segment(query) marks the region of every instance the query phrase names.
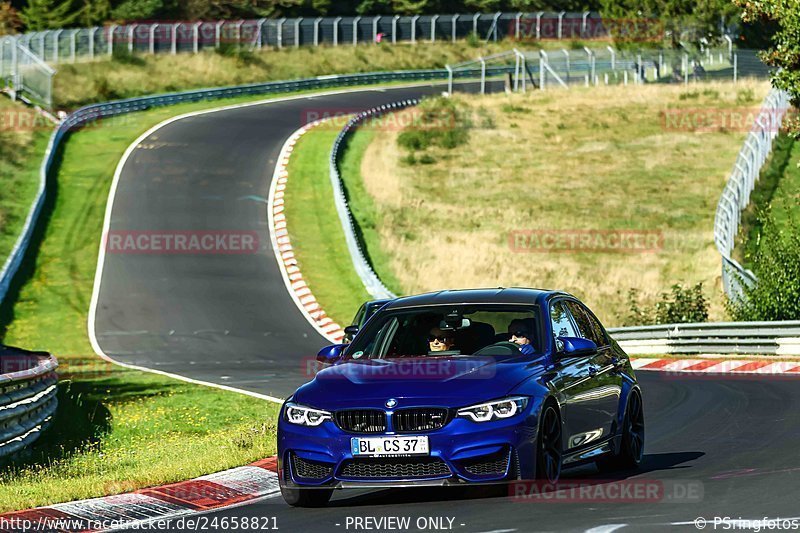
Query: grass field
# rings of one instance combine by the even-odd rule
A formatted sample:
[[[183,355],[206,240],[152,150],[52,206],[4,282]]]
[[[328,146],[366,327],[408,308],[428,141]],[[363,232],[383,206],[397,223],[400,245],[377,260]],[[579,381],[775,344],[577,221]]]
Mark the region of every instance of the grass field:
[[[182,480],[257,460],[275,453],[275,424],[277,405],[246,396],[109,365],[94,355],[87,336],[87,318],[107,196],[115,167],[126,147],[151,126],[178,113],[226,104],[234,101],[219,101],[176,106],[139,113],[73,134],[67,141],[57,179],[57,194],[35,263],[16,300],[5,304],[0,321],[3,343],[54,352],[61,364],[60,405],[56,424],[28,454],[3,468],[0,478],[0,512],[127,491],[146,486]]]
[[[122,55],[113,59],[60,65],[54,81],[55,108],[70,109],[93,102],[158,93],[199,88],[293,79],[333,74],[429,68],[443,68],[446,64],[475,59],[479,56],[507,50],[520,45],[508,42],[483,43],[473,46],[462,41],[455,43],[446,42],[390,45],[333,46],[269,49],[260,52],[208,51],[199,54],[157,55]],[[576,47],[583,43],[550,42],[543,41],[541,47]]]
[[[379,275],[398,280],[401,293],[414,293],[450,287],[515,285],[565,289],[584,299],[609,326],[623,323],[628,314],[627,291],[637,289],[641,305],[651,304],[673,284],[703,282],[710,305],[710,320],[723,318],[719,258],[712,241],[714,209],[745,135],[741,128],[698,131],[686,121],[672,127],[665,122],[664,110],[726,109],[744,105],[758,105],[768,89],[767,83],[741,82],[738,86],[717,83],[686,88],[678,86],[613,87],[481,97],[456,96],[458,104],[471,120],[468,143],[453,149],[434,147],[415,153],[416,164],[408,164],[408,153],[397,145],[398,129],[390,128],[356,135],[374,135],[362,159],[359,176],[376,209],[363,211],[359,225],[377,228],[370,255],[388,258],[388,265],[378,269]],[[662,239],[654,252],[617,253],[606,250],[544,249],[531,254],[531,248],[511,246],[516,232],[553,232],[575,235],[588,231],[612,232],[649,231]]]
[[[19,235],[39,185],[39,168],[53,125],[19,102],[14,102],[3,96],[0,100],[0,266],[5,262]]]

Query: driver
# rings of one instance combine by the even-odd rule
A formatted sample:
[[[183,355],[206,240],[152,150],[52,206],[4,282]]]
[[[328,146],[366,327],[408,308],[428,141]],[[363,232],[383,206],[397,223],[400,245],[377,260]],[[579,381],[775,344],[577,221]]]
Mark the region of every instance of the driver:
[[[455,347],[455,338],[452,331],[445,331],[438,327],[434,327],[429,332],[428,338],[429,350],[429,355],[442,355],[442,352],[459,351]]]
[[[525,355],[529,355],[533,354],[535,350],[532,344],[533,328],[532,320],[528,319],[514,319],[508,326],[509,341],[518,345],[521,352]]]

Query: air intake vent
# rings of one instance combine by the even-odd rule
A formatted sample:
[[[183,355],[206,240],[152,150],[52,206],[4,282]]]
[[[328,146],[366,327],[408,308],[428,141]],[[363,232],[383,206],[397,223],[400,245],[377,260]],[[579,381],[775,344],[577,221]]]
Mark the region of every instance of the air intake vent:
[[[451,474],[449,467],[440,459],[432,457],[421,457],[417,458],[377,458],[350,460],[344,462],[340,469],[338,477],[344,479],[373,479],[396,480],[443,477]]]
[[[436,430],[441,428],[448,422],[449,414],[448,410],[443,408],[413,408],[396,411],[393,415],[393,425],[395,430],[399,432],[416,432]]]
[[[381,433],[386,431],[386,416],[383,411],[377,410],[361,409],[363,410],[349,410],[339,411],[335,413],[335,418],[337,423],[340,428],[346,431],[358,433]]]
[[[321,480],[330,477],[332,474],[333,469],[332,464],[304,459],[293,455],[293,472],[296,477],[300,478]]]

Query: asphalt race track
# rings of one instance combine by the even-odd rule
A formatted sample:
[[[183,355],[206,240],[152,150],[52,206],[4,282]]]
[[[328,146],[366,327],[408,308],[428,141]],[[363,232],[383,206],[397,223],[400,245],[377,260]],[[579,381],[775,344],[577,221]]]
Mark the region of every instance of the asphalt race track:
[[[592,497],[607,497],[609,501],[568,501],[542,497],[510,498],[507,491],[476,488],[467,492],[451,489],[386,490],[360,494],[336,493],[328,509],[296,509],[287,507],[279,496],[243,507],[226,510],[208,517],[275,517],[280,530],[309,532],[366,531],[354,528],[356,517],[410,517],[413,525],[419,516],[453,518],[453,532],[587,531],[606,532],[616,529],[631,531],[674,528],[696,531],[693,521],[700,516],[709,520],[706,531],[713,531],[713,516],[749,519],[797,517],[800,431],[800,381],[796,378],[775,378],[724,376],[689,377],[642,370],[637,374],[643,389],[647,432],[644,464],[640,471],[615,477],[625,489],[614,491],[608,483],[610,476],[598,474],[593,465],[565,472],[564,480],[582,484],[598,483]],[[625,494],[627,502],[617,500]]]
[[[441,91],[442,86],[422,86],[414,88],[376,89],[283,101],[185,118],[161,128],[137,145],[122,170],[111,214],[112,232],[225,231],[255,232],[260,236],[257,254],[180,255],[107,253],[95,312],[97,341],[106,354],[119,361],[281,397],[308,379],[304,363],[326,342],[296,309],[282,281],[268,237],[266,200],[275,160],[286,138],[303,124],[308,111],[354,110]],[[630,487],[646,490],[645,498],[597,490],[606,500],[564,501],[546,497],[513,499],[501,490],[427,489],[337,493],[328,509],[291,509],[277,496],[207,517],[274,517],[282,531],[391,531],[391,527],[356,528],[353,519],[369,517],[411,517],[411,531],[417,531],[417,517],[439,518],[454,531],[487,532],[588,530],[609,531],[627,526],[629,531],[681,525],[695,532],[694,520],[699,516],[709,520],[706,530],[713,531],[713,516],[751,519],[799,516],[797,478],[800,469],[800,379],[760,376],[691,376],[639,371],[644,395],[647,432],[644,467],[621,477]],[[611,487],[592,466],[565,473],[565,479]]]

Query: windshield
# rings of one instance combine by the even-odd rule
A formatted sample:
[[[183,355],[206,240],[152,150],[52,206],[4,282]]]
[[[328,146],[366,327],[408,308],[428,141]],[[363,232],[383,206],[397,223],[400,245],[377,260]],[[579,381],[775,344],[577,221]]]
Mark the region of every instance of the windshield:
[[[425,307],[385,312],[377,314],[345,354],[348,359],[415,357],[436,357],[466,355],[482,355],[491,356],[512,354],[520,352],[526,354],[541,353],[540,330],[535,306],[505,305],[473,305],[452,305],[441,307]]]

